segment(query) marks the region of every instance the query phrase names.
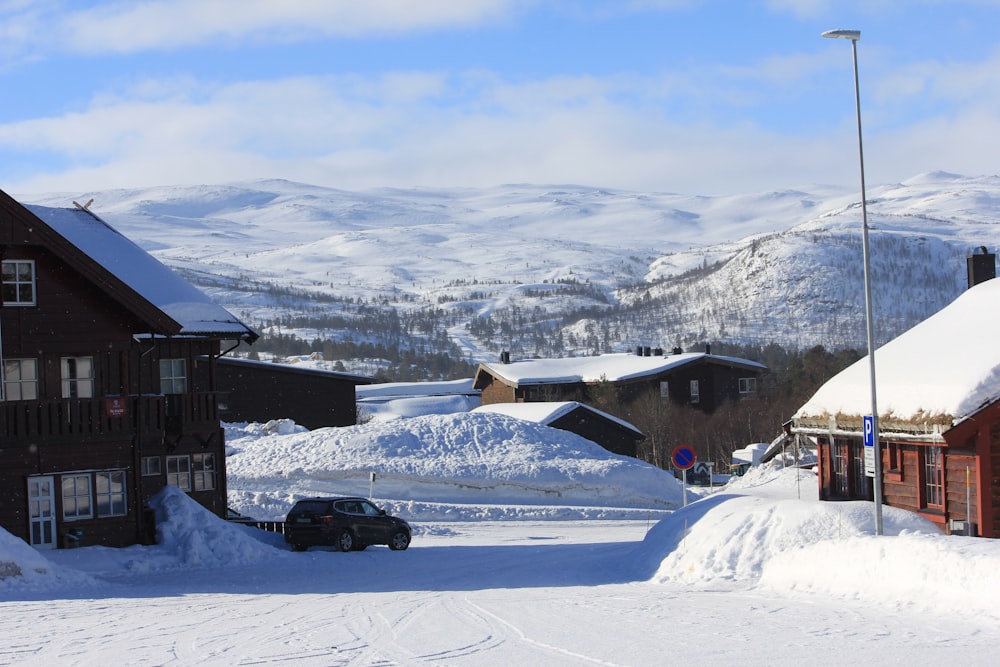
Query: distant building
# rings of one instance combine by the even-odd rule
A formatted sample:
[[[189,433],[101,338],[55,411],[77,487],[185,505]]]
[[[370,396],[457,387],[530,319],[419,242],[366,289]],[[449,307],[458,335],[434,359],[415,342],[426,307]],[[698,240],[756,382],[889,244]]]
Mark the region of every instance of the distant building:
[[[1000,345],[996,344],[1000,321],[1000,281],[990,279],[972,287],[939,312],[875,351],[883,498],[884,504],[914,511],[938,525],[943,531],[977,534],[984,537],[1000,537]],[[873,500],[873,478],[866,476],[862,421],[871,411],[869,362],[867,356],[829,380],[797,411],[789,425],[790,433],[812,436],[818,442],[819,495],[822,500]]]
[[[488,412],[506,415],[575,433],[599,445],[613,453],[636,457],[638,444],[647,437],[634,426],[610,414],[574,401],[562,402],[514,403],[496,403],[475,408],[474,412]]]
[[[0,191],[0,254],[2,258],[2,306],[0,310],[0,352],[4,382],[0,383],[0,527],[41,549],[78,545],[122,546],[152,540],[156,522],[146,502],[168,484],[179,487],[216,515],[225,517],[227,495],[224,435],[219,418],[217,364],[221,355],[242,341],[253,342],[258,334],[85,208],[24,207]]]
[[[702,353],[664,352],[658,349],[638,348],[635,354],[624,353],[554,359],[534,359],[511,361],[504,355],[499,363],[481,363],[474,378],[474,387],[482,392],[482,404],[552,401],[576,401],[592,404],[595,394],[605,390],[612,391],[619,402],[628,403],[643,395],[653,393],[676,404],[689,405],[709,413],[726,401],[752,395],[756,392],[759,378],[768,370],[763,364],[745,359]]]
[[[354,425],[357,421],[355,390],[357,386],[375,382],[372,377],[307,367],[291,364],[258,361],[236,358],[223,358],[218,361],[217,371],[219,391],[223,392],[222,419],[231,422],[265,422],[275,419],[290,419],[309,429],[324,427]]]

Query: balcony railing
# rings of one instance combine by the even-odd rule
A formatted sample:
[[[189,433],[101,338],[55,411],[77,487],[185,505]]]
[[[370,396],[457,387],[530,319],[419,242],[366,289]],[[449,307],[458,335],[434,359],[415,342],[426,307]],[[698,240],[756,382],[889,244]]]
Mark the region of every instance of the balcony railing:
[[[106,398],[0,402],[0,437],[7,441],[44,441],[128,436],[140,429],[146,435],[177,434],[219,425],[216,394],[209,392],[180,395],[151,395],[115,397],[118,402],[112,410]]]

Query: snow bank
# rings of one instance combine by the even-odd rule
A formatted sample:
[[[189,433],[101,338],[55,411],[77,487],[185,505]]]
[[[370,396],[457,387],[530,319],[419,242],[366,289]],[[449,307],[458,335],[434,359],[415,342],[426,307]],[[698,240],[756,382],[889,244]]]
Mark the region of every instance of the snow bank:
[[[575,434],[498,414],[462,413],[422,416],[305,432],[262,435],[249,429],[241,435],[231,424],[228,434],[227,474],[232,508],[259,519],[282,519],[295,498],[314,495],[370,495],[371,473],[375,473],[374,497],[387,508],[408,506],[407,519],[442,518],[435,505],[565,505],[668,510],[681,504],[681,484],[669,473],[631,457],[618,456]]]
[[[16,591],[20,593],[36,591],[45,591],[69,585],[84,586],[97,583],[88,576],[77,571],[60,567],[46,559],[42,552],[35,549],[19,538],[0,528],[0,593]]]
[[[876,537],[872,502],[818,502],[815,475],[810,471],[762,466],[735,480],[721,492],[691,504],[658,523],[646,536],[637,559],[640,575],[657,584],[748,585],[784,593],[796,592],[868,601],[895,608],[922,609],[931,607],[938,612],[970,612],[1000,617],[996,604],[1000,591],[1000,543],[994,540],[945,536],[917,514],[883,506],[883,536]]]

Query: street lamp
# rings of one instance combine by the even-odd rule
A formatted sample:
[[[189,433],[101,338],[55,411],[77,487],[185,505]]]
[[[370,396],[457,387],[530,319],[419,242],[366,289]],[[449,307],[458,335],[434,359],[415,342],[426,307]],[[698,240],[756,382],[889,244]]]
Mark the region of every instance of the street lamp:
[[[858,72],[857,43],[861,36],[858,30],[837,29],[823,32],[822,37],[849,39],[852,45],[859,149],[861,184],[861,202],[863,226],[863,249],[866,323],[870,381],[872,438],[872,444],[874,456],[874,478],[875,526],[877,535],[883,535],[882,504],[882,466],[878,424],[878,414],[876,392],[874,323],[873,319],[869,238],[869,229],[867,214],[861,119],[860,94]]]

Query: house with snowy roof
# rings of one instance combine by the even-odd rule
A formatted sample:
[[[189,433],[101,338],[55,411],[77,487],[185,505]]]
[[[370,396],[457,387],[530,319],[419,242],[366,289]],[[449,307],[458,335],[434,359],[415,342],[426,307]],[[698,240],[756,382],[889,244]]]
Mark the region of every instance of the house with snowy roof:
[[[572,432],[594,442],[613,453],[635,457],[638,450],[638,444],[646,438],[645,434],[631,424],[608,413],[575,401],[559,402],[509,403],[496,403],[475,408],[472,412],[487,412],[495,414],[503,414],[520,419]]]
[[[0,191],[0,257],[2,261],[0,351],[3,381],[0,385],[0,527],[41,549],[88,544],[119,546],[151,541],[156,526],[146,501],[166,485],[177,486],[218,516],[226,516],[226,483],[224,437],[220,422],[216,376],[217,359],[243,341],[253,343],[258,334],[83,206],[72,208],[25,207]]]
[[[986,537],[1000,537],[1000,347],[996,339],[1000,324],[1000,280],[989,279],[970,288],[942,310],[875,351],[875,378],[884,504],[920,513],[948,532],[971,532]],[[789,424],[790,433],[813,436],[818,443],[819,493],[823,500],[873,499],[873,479],[866,476],[862,428],[864,416],[871,414],[869,361],[867,356],[827,381],[796,413]]]
[[[482,405],[498,403],[526,403],[544,401],[576,401],[590,404],[597,394],[610,388],[618,401],[626,404],[653,391],[665,401],[697,407],[708,413],[726,401],[748,396],[756,392],[759,378],[768,370],[765,365],[750,360],[712,354],[709,347],[703,352],[682,352],[679,348],[667,353],[657,348],[639,347],[635,353],[618,353],[595,356],[552,359],[533,359],[510,361],[505,352],[498,363],[480,363],[474,379],[474,387],[482,392]]]

